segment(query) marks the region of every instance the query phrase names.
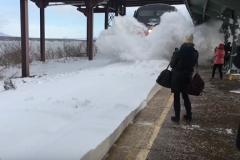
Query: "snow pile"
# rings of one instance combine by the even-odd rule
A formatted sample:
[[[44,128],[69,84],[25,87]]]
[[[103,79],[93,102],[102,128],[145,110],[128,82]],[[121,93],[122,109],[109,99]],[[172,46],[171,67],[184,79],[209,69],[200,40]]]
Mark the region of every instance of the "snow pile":
[[[97,39],[96,44],[99,50],[98,56],[102,57],[102,56],[113,59],[118,58],[129,61],[134,60],[149,60],[149,49],[148,42],[146,38],[142,38],[142,34],[138,34],[143,32],[143,31],[148,29],[144,26],[144,25],[138,22],[135,18],[129,17],[115,17],[113,23],[112,27],[107,30],[103,30],[100,34],[99,38]]]
[[[64,160],[78,160],[90,150],[95,148],[110,135],[111,135],[123,120],[133,111],[139,106],[142,101],[146,99],[149,92],[154,85],[156,78],[160,72],[167,64],[161,61],[127,62],[116,63],[110,64],[110,60],[94,60],[92,61],[82,60],[70,61],[65,63],[52,61],[42,65],[36,64],[31,67],[31,75],[36,74],[42,76],[32,78],[16,79],[12,80],[17,84],[17,90],[4,91],[0,89],[0,99],[1,103],[0,112],[0,159],[7,160],[51,160],[55,159]],[[4,85],[0,80],[0,86]]]
[[[230,91],[231,93],[235,93],[240,94],[240,87],[239,89]]]
[[[179,126],[183,129],[190,130],[195,130],[206,131],[210,131],[221,134],[228,134],[232,135],[233,133],[232,129],[217,128],[200,127],[199,125],[183,125]]]
[[[165,59],[169,60],[173,52],[175,47],[179,48],[182,43],[185,36],[190,33],[194,33],[194,40],[195,48],[199,51],[201,59],[206,59],[207,57],[212,55],[215,48],[217,46],[221,43],[223,43],[223,34],[219,32],[218,28],[220,29],[222,22],[212,22],[195,27],[193,25],[182,13],[178,12],[164,13],[161,18],[161,23],[153,29],[152,33],[147,36],[143,37],[137,32],[143,32],[144,26],[131,17],[115,17],[112,27],[110,29],[102,31],[99,37],[96,42],[100,53],[99,54],[107,56],[112,58],[114,57],[123,60],[128,61],[141,60],[154,60]],[[108,45],[113,44],[115,45]]]

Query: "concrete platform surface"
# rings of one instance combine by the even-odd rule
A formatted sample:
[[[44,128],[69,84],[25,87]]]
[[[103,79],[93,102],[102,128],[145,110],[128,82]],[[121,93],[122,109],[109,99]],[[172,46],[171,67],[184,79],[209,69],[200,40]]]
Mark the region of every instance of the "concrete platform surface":
[[[213,81],[209,81],[211,74],[211,67],[200,67],[200,74],[206,83],[205,88],[206,94],[198,97],[191,96],[191,100],[193,109],[193,120],[190,122],[184,121],[182,118],[179,125],[171,121],[170,117],[175,114],[172,105],[173,101],[173,97],[169,89],[164,88],[156,94],[146,107],[137,115],[132,123],[126,129],[110,150],[103,160],[173,160],[177,159],[182,160],[240,160],[240,151],[238,151],[235,144],[237,128],[240,122],[240,94],[231,93],[228,91],[240,88],[240,81],[236,80],[229,81],[227,74],[225,75],[224,80],[220,80],[218,73],[216,72],[216,77]],[[182,110],[181,115],[185,114],[183,103],[182,104]]]

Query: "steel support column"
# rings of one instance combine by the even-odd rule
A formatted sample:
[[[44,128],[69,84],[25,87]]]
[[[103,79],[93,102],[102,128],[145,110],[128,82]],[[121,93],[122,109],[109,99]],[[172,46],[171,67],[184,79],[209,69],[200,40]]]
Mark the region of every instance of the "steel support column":
[[[236,38],[237,40],[236,30],[239,29],[238,21],[238,17],[234,14],[236,13],[233,13],[233,20],[232,33],[233,37],[232,50],[230,60],[230,69],[231,73],[236,72],[237,68],[233,65],[233,61],[237,53],[237,43]]]
[[[93,6],[89,6],[88,8],[87,6],[87,52],[89,59],[89,60],[93,60],[93,18],[94,10]]]
[[[117,16],[119,15],[119,5],[117,3],[116,5],[115,9],[116,7],[115,16]]]
[[[93,25],[94,12],[94,8],[98,3],[100,1],[96,0],[86,0],[84,1],[87,9],[87,15],[86,13],[87,19],[87,52],[89,59],[89,60],[93,60],[93,27],[94,23]]]
[[[105,29],[108,29],[109,23],[109,3],[107,3],[105,7]]]
[[[45,9],[44,7],[40,7],[40,47],[41,57],[41,61],[44,61],[44,63],[46,58],[45,55],[45,12],[44,14]]]
[[[228,38],[229,40],[230,34],[228,28],[229,27],[231,26],[226,25],[228,24],[223,23],[222,28],[222,30],[224,34],[224,44],[227,44],[228,42]]]
[[[22,77],[29,77],[30,74],[29,69],[29,37],[28,14],[28,0],[20,0],[20,7],[21,25],[21,45],[22,63]]]
[[[122,15],[126,16],[126,6],[124,4],[123,9],[124,14]]]

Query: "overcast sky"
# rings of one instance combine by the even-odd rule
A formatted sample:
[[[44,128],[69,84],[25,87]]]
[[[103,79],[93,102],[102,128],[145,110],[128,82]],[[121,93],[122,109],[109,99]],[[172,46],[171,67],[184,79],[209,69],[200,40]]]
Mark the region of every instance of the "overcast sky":
[[[76,7],[64,5],[65,6],[50,6],[45,9],[45,26],[46,38],[86,38],[86,17],[80,12],[76,10]],[[1,0],[0,11],[0,32],[13,36],[20,36],[20,4],[19,0]],[[36,5],[29,0],[29,37],[39,37],[40,33],[40,28],[39,9]],[[99,33],[104,29],[104,14],[95,13],[94,16],[94,37],[98,37]],[[182,12],[190,19],[188,12],[183,4],[176,7]],[[138,7],[132,7],[127,9],[127,15],[132,17],[134,12]]]

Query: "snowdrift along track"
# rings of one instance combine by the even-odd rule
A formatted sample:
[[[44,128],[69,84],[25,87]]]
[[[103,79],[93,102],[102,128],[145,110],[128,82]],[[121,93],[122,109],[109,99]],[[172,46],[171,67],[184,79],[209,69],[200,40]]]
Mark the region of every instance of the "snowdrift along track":
[[[134,118],[142,109],[146,107],[147,104],[153,97],[161,88],[162,87],[157,84],[156,83],[150,91],[146,99],[147,100],[142,101],[140,105],[125,118],[120,125],[116,128],[114,132],[105,139],[102,143],[98,145],[95,149],[91,150],[84,155],[81,159],[82,160],[100,160],[105,156],[108,151],[119,137],[125,129],[131,122]]]

